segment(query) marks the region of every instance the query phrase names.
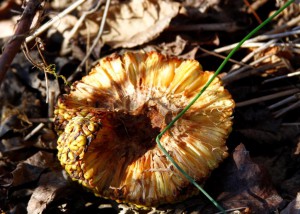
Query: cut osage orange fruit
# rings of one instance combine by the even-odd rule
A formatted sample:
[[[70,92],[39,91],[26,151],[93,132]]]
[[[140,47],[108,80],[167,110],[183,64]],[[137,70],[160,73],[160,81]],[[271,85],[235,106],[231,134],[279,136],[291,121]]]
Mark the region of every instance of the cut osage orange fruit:
[[[157,206],[161,204],[178,202],[198,193],[185,177],[175,168],[158,147],[155,141],[156,136],[169,124],[176,115],[184,109],[212,76],[213,72],[203,71],[201,65],[195,60],[182,60],[175,58],[169,58],[156,52],[128,52],[122,55],[115,54],[100,60],[98,65],[93,68],[89,74],[73,84],[70,93],[59,98],[55,111],[55,125],[58,135],[58,158],[70,177],[100,196],[122,202],[143,206]],[[217,77],[196,102],[161,138],[161,143],[175,161],[193,178],[201,184],[227,155],[226,139],[231,130],[232,122],[232,114],[235,104],[229,93],[222,85]]]

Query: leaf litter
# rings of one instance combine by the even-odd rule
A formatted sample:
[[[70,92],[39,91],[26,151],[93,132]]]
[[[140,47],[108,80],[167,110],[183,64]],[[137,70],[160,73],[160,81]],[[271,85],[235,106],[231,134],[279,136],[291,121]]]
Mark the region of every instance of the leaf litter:
[[[227,211],[245,213],[299,213],[300,172],[299,163],[299,99],[296,95],[299,91],[299,53],[298,23],[299,5],[293,4],[253,40],[245,43],[244,47],[232,58],[240,63],[233,63],[221,75],[237,104],[234,118],[235,122],[228,146],[232,155],[215,171],[204,187]],[[0,211],[8,212],[48,213],[52,211],[81,213],[88,210],[92,212],[127,213],[141,212],[160,213],[218,213],[204,197],[200,195],[174,205],[164,205],[148,211],[137,210],[132,206],[98,198],[70,181],[63,173],[56,158],[56,136],[53,131],[51,110],[50,106],[59,94],[70,90],[63,80],[48,74],[49,84],[45,83],[45,74],[25,59],[21,52],[15,58],[1,86],[0,99],[0,150],[1,154],[0,171]],[[263,19],[275,10],[283,1],[277,3],[249,1],[253,11],[242,1],[231,2],[213,1],[112,1],[106,21],[104,31],[83,70],[88,70],[97,59],[113,52],[138,49],[159,51],[167,55],[198,59],[205,69],[214,70],[233,43],[237,41],[257,24],[253,9]],[[96,10],[96,1],[87,1],[75,8],[55,24],[49,25],[45,34],[38,35],[45,45],[42,54],[48,65],[55,64],[57,74],[67,78],[74,73],[98,33],[105,5],[104,0]],[[60,12],[72,5],[75,1],[53,1],[43,7],[48,9],[39,23],[40,27],[52,18],[59,16]],[[0,18],[0,26],[12,33],[12,27],[6,23],[12,23],[20,15],[9,12],[11,8],[22,10],[18,0],[9,0],[9,7],[0,7],[6,16]],[[37,64],[43,62],[36,45],[40,44],[34,40],[28,43],[29,53]],[[236,23],[237,28],[222,30],[222,25],[226,22]],[[52,101],[46,102],[46,97],[54,90]],[[8,37],[0,37],[2,46],[8,41]],[[78,72],[74,79],[78,79],[85,74]],[[284,95],[274,96],[283,91],[288,91]],[[293,95],[295,99],[283,100]],[[81,17],[86,11],[87,15],[80,21]],[[33,132],[42,122],[42,127]],[[186,24],[190,27],[180,29]],[[259,39],[263,34],[264,40]],[[215,25],[220,28],[211,27]]]

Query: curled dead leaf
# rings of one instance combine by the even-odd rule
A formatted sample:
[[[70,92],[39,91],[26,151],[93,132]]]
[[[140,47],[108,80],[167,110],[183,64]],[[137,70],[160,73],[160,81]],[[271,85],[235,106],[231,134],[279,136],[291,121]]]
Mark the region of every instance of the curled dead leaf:
[[[248,152],[242,143],[234,149],[233,159],[226,163],[220,174],[216,175],[218,178],[218,183],[208,183],[206,188],[212,188],[216,191],[221,192],[217,198],[216,198],[225,209],[235,209],[239,207],[248,207],[251,211],[251,213],[269,213],[274,211],[282,203],[283,199],[278,194],[273,186],[269,175],[265,168],[252,161]],[[211,210],[205,209],[205,213],[213,213],[212,208]]]
[[[13,186],[17,186],[37,180],[45,169],[51,166],[54,162],[54,158],[53,154],[46,152],[44,152],[40,151],[35,154],[23,162],[22,162],[18,164],[16,169],[12,172],[14,178],[13,182]]]
[[[157,37],[164,29],[168,27],[171,20],[174,17],[178,14],[180,4],[179,3],[160,0],[155,0],[151,1],[145,0],[144,1],[138,0],[131,0],[130,3],[126,2],[116,5],[110,7],[108,16],[106,22],[106,29],[107,33],[102,36],[104,42],[114,48],[120,47],[129,48],[139,45],[143,44]]]
[[[67,185],[67,181],[64,178],[61,172],[50,172],[42,175],[40,181],[39,180],[39,185],[34,191],[28,203],[27,210],[28,213],[35,214],[39,214],[44,212],[50,203],[56,199]]]

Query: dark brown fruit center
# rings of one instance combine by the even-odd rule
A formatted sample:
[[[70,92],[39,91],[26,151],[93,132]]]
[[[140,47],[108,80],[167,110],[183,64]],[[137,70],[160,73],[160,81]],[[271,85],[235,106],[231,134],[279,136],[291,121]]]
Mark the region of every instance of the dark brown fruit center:
[[[152,148],[156,145],[155,139],[165,125],[164,118],[155,108],[147,108],[141,114],[137,115],[131,115],[124,113],[116,113],[113,118],[113,120],[116,125],[115,129],[116,135],[123,143],[133,146],[141,151],[147,152],[145,151]]]

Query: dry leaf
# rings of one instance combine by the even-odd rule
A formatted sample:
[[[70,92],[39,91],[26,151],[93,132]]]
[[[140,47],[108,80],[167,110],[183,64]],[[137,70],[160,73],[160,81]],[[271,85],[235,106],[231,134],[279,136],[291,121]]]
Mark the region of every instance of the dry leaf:
[[[172,2],[160,0],[130,0],[132,1],[127,1],[117,4],[110,5],[109,11],[106,20],[105,27],[105,31],[102,35],[102,41],[114,48],[122,47],[127,48],[138,46],[150,41],[159,36],[162,31],[169,26],[171,19],[178,14],[180,4],[176,2]],[[89,40],[93,40],[98,33],[102,16],[103,18],[103,10],[101,10],[88,16],[83,22],[79,23],[79,20],[74,16],[68,15],[60,20],[59,24],[51,28],[49,35],[57,31],[58,31],[64,35],[65,39],[62,46],[61,54],[66,54],[70,50],[69,46],[70,38],[74,38],[78,34]],[[71,31],[75,24],[79,26],[76,32]]]
[[[32,125],[30,121],[28,120],[27,115],[23,112],[22,112],[17,108],[15,108],[11,106],[3,106],[2,112],[0,120],[0,138],[2,137],[10,131],[15,132],[22,132],[27,129]]]
[[[10,19],[11,20],[1,20],[0,23],[0,27],[2,30],[1,29],[0,39],[7,38],[13,35],[14,34],[14,30],[16,29],[14,29],[16,22],[14,20]]]
[[[27,210],[28,213],[33,214],[39,214],[44,212],[47,207],[56,197],[60,197],[62,192],[65,188],[67,184],[67,182],[64,178],[61,172],[55,171],[57,172],[50,172],[42,175],[40,181],[39,180],[39,185],[34,191],[28,203]]]
[[[17,186],[37,180],[40,176],[43,171],[54,163],[54,158],[53,154],[46,152],[45,152],[40,151],[26,160],[25,161],[18,164],[16,169],[12,172],[14,178],[13,182],[13,186]]]
[[[233,155],[233,161],[228,163],[222,170],[221,174],[217,176],[220,177],[217,184],[213,184],[211,188],[214,188],[218,191],[222,190],[222,192],[217,199],[225,209],[234,209],[240,207],[249,207],[253,213],[270,213],[276,209],[282,201],[282,199],[273,187],[269,175],[265,169],[251,160],[249,153],[245,148],[243,144],[241,144],[235,148]],[[208,211],[202,213],[211,213],[212,210]]]
[[[143,0],[145,1],[137,0],[131,0],[133,1],[123,3],[116,5],[111,6],[109,10],[108,16],[106,22],[106,30],[109,32],[102,36],[103,41],[107,44],[114,48],[121,47],[128,48],[143,44],[155,38],[167,27],[168,27],[171,20],[174,17],[178,14],[179,7],[179,3],[160,0]]]
[[[275,208],[281,203],[282,199],[277,193],[273,187],[268,174],[266,170],[251,160],[249,153],[245,148],[243,144],[240,144],[235,150],[233,154],[233,158],[238,170],[236,173],[238,181],[238,183],[235,183],[237,190],[235,198],[237,200],[245,198],[244,199],[247,205],[252,206],[252,210],[263,210],[268,208],[270,211]],[[234,198],[232,198],[230,203],[234,203]]]
[[[175,41],[169,42],[164,42],[160,44],[154,45],[148,45],[144,48],[142,49],[146,51],[146,52],[155,51],[161,52],[162,54],[170,56],[175,56],[182,59],[195,59],[196,54],[198,50],[198,46],[194,47],[188,45],[188,41],[184,39],[179,35],[177,35],[175,39]]]
[[[185,0],[183,3],[184,6],[192,7],[196,8],[202,13],[206,12],[207,10],[208,9],[212,7],[216,7],[220,4],[220,0]]]
[[[188,42],[180,36],[178,34],[175,39],[175,41],[168,42],[164,42],[160,44],[154,45],[149,45],[144,48],[143,49],[143,50],[148,51],[157,51],[165,55],[172,56],[180,56],[183,52]]]

